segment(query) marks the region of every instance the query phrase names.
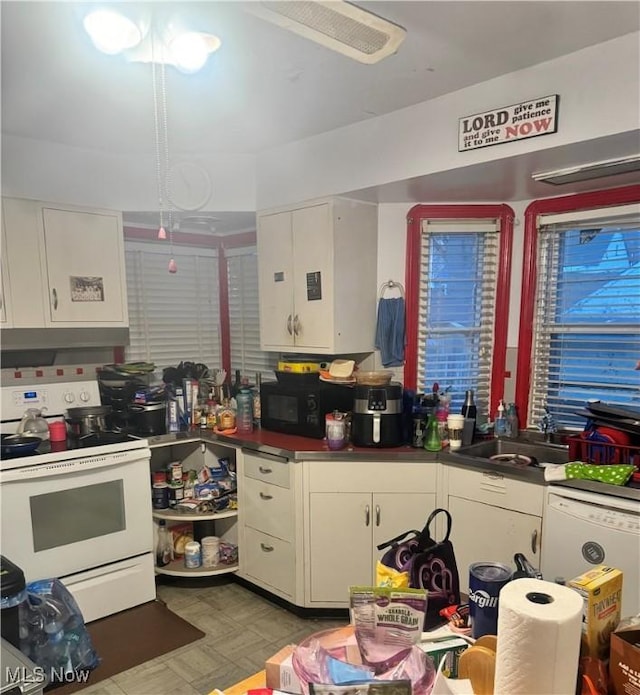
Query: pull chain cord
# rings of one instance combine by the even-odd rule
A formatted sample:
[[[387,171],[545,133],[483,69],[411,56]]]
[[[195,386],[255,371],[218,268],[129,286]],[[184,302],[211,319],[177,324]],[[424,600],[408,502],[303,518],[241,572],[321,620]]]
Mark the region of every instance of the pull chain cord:
[[[163,122],[162,123],[162,131],[164,142],[164,199],[168,204],[168,218],[170,249],[171,257],[168,266],[169,273],[175,274],[177,271],[177,265],[173,255],[173,234],[174,230],[173,219],[173,204],[171,200],[170,192],[172,187],[171,182],[171,172],[169,156],[168,124],[167,113],[167,99],[166,76],[165,62],[163,60],[160,67],[161,85],[162,113]]]
[[[151,62],[153,95],[154,117],[155,147],[157,185],[158,193],[159,219],[158,239],[163,240],[167,238],[164,222],[164,206],[163,183],[161,155],[161,144],[158,93],[158,84],[155,55],[155,35],[152,39],[152,58]]]

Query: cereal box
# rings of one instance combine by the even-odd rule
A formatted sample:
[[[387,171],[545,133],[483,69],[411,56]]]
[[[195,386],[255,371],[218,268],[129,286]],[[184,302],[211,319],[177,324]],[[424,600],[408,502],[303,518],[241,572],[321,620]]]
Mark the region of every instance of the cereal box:
[[[593,657],[604,660],[608,659],[611,634],[619,623],[621,615],[621,600],[623,576],[621,570],[604,565],[600,565],[567,582],[568,586],[578,591],[582,595],[584,603],[583,610],[583,630],[581,655]]]

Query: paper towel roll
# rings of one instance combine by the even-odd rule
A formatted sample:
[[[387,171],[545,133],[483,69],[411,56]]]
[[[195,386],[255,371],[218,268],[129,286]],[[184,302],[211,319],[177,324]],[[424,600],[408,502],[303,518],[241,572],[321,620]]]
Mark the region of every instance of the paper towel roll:
[[[508,583],[499,594],[498,633],[494,695],[574,695],[576,687],[581,633],[583,600],[577,592],[567,587],[538,579],[522,578]]]

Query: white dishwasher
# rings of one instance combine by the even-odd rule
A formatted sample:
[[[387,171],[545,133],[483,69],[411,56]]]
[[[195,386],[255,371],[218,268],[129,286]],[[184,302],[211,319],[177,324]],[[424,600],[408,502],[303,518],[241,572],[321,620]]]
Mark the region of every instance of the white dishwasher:
[[[589,492],[578,489],[552,485],[547,488],[544,512],[541,557],[541,570],[546,580],[553,581],[559,576],[568,581],[597,565],[603,564],[620,569],[623,573],[622,617],[638,614],[640,610],[640,501],[604,494]]]

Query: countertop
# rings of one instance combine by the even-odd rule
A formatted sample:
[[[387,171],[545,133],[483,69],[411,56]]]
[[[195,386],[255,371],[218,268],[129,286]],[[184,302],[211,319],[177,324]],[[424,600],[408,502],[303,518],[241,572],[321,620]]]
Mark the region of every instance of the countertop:
[[[428,463],[441,462],[445,464],[485,471],[546,486],[543,469],[530,466],[525,467],[452,453],[447,450],[435,453],[405,445],[391,448],[359,447],[350,445],[339,451],[329,450],[325,440],[285,434],[258,429],[250,433],[225,435],[195,429],[188,431],[151,437],[147,439],[151,448],[192,441],[211,442],[278,457],[292,461],[319,461],[323,460],[361,462],[379,461],[383,462],[412,461]],[[589,480],[571,480],[552,484],[611,496],[640,501],[640,487],[612,485]]]

